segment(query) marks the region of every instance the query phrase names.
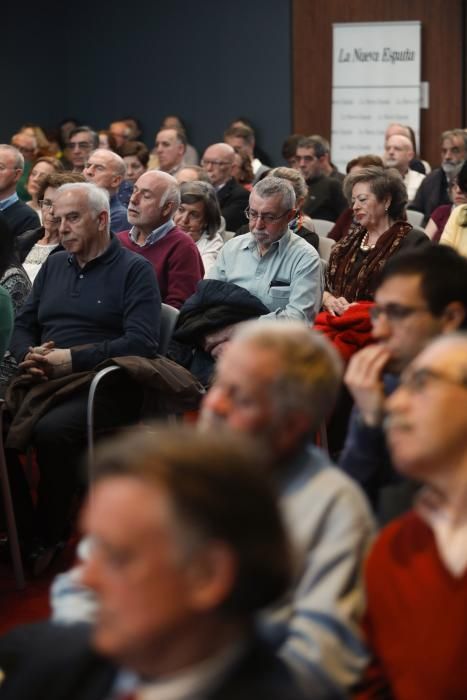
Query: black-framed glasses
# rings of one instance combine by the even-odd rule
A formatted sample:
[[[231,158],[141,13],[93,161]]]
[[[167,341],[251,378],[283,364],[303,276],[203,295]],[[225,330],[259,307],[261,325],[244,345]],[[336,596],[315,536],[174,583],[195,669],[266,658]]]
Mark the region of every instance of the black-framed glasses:
[[[275,215],[268,213],[260,213],[254,210],[251,210],[249,207],[245,209],[244,213],[246,217],[249,221],[262,220],[266,224],[270,224],[281,219],[291,211],[291,209],[286,210],[286,211],[279,215]]]
[[[436,381],[445,383],[467,389],[467,373],[459,377],[455,377],[427,367],[422,368],[406,370],[401,376],[399,384],[412,393],[422,392],[430,382]]]
[[[384,314],[387,320],[391,322],[396,322],[401,321],[416,313],[425,312],[429,311],[428,307],[424,306],[409,306],[396,303],[389,303],[385,305],[379,305],[375,304],[370,310],[369,312],[372,322],[378,320],[382,313]]]

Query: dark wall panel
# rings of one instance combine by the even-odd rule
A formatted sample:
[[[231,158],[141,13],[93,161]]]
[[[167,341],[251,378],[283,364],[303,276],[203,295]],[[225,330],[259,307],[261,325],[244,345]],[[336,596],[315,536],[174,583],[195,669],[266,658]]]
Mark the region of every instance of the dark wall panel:
[[[293,61],[294,81],[293,90],[294,130],[298,132],[319,133],[329,137],[331,126],[332,60],[332,23],[337,22],[387,21],[421,20],[422,24],[422,80],[430,82],[430,108],[421,112],[421,153],[429,162],[437,164],[440,158],[439,135],[445,129],[464,126],[463,41],[464,22],[463,13],[463,0],[395,0],[372,0],[353,0],[347,3],[340,0],[293,0]]]
[[[152,145],[154,132],[164,115],[171,112],[181,114],[187,122],[191,141],[201,149],[214,140],[221,140],[223,131],[229,120],[240,114],[249,116],[258,128],[261,144],[276,159],[280,158],[280,144],[291,128],[291,103],[290,0],[236,0],[205,0],[201,3],[178,0],[163,4],[154,0],[140,0],[133,8],[128,5],[123,9],[115,2],[82,0],[73,12],[70,5],[54,2],[47,5],[47,23],[43,8],[34,10],[32,18],[9,9],[9,24],[22,29],[26,22],[27,31],[21,38],[21,50],[12,51],[19,35],[9,37],[0,50],[2,54],[12,52],[11,71],[7,86],[10,108],[0,112],[0,137],[5,140],[25,120],[35,120],[50,127],[69,113],[102,129],[116,116],[132,113],[143,121],[147,143]],[[20,86],[26,85],[26,95]]]

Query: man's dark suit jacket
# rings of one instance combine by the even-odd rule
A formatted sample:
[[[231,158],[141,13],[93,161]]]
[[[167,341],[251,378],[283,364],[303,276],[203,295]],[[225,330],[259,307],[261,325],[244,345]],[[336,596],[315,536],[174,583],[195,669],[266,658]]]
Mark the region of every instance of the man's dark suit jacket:
[[[408,208],[423,213],[424,217],[422,225],[426,225],[432,213],[438,206],[450,203],[448,192],[448,181],[444,172],[441,168],[437,168],[427,175],[420,185],[417,191],[414,199]]]
[[[17,628],[0,639],[0,668],[4,671],[6,679],[0,687],[1,700],[108,700],[118,669],[114,664],[95,653],[89,646],[89,636],[90,628],[86,625],[59,625],[48,622],[43,622]],[[245,654],[223,680],[221,686],[207,696],[205,700],[303,700],[303,696],[297,691],[285,666],[264,644],[254,640]]]
[[[40,225],[40,221],[36,212],[28,205],[20,200],[18,200],[1,212],[1,216],[3,216],[9,227],[15,237],[27,230],[39,227]]]
[[[226,222],[226,230],[231,231],[237,231],[246,221],[244,210],[248,207],[249,199],[249,192],[232,177],[226,183],[221,189],[217,191],[217,195],[222,214]]]

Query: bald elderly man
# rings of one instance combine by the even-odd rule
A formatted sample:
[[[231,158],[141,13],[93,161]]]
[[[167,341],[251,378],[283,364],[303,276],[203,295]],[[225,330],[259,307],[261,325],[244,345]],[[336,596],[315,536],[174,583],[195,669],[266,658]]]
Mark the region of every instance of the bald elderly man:
[[[162,301],[176,308],[180,308],[186,299],[194,293],[198,282],[204,278],[204,267],[197,247],[192,238],[176,226],[172,218],[180,203],[180,192],[178,183],[172,175],[158,170],[148,170],[139,177],[134,186],[128,208],[128,219],[132,228],[119,234],[120,241],[126,248],[147,258],[153,266],[159,283]]]
[[[409,203],[413,200],[418,189],[425,176],[423,174],[411,169],[410,164],[415,155],[412,143],[409,137],[401,134],[395,134],[388,137],[385,144],[384,162],[387,167],[392,167],[398,170],[406,186]]]
[[[248,191],[238,183],[232,175],[235,151],[231,146],[225,143],[216,143],[207,148],[202,158],[201,165],[207,172],[216,191],[222,214],[226,222],[226,229],[230,231],[236,231],[245,224],[246,220],[244,212],[248,205],[249,195]]]
[[[125,177],[126,171],[126,167],[122,158],[117,154],[112,151],[100,148],[92,152],[84,167],[83,174],[87,181],[92,183],[106,190],[109,196],[110,214],[110,226],[112,231],[116,233],[128,229],[127,211],[118,198],[118,190]]]

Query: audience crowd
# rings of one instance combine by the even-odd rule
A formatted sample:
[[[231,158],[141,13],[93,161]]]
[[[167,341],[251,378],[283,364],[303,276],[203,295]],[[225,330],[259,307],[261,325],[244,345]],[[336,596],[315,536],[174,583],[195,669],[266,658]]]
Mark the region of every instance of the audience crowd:
[[[6,700],[92,698],[96,700],[221,698],[455,700],[467,697],[467,673],[463,661],[467,640],[467,220],[467,130],[452,127],[440,135],[440,163],[422,161],[409,125],[388,123],[379,154],[355,154],[344,175],[333,165],[330,144],[322,135],[291,134],[283,139],[283,162],[274,163],[261,148],[253,125],[244,116],[227,125],[222,138],[197,151],[180,116],[167,114],[147,147],[137,118],[118,118],[102,130],[66,118],[53,133],[27,123],[0,148],[0,395],[5,398],[4,451],[22,557],[28,576],[42,577],[78,531],[82,534],[75,567],[56,576],[51,588],[51,620],[15,628],[0,639],[0,694]],[[94,403],[94,436],[89,435],[89,387],[98,370],[109,365],[121,368],[101,386]]]

